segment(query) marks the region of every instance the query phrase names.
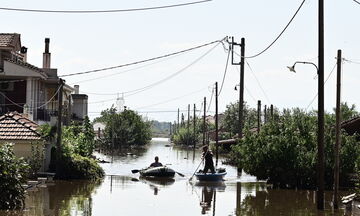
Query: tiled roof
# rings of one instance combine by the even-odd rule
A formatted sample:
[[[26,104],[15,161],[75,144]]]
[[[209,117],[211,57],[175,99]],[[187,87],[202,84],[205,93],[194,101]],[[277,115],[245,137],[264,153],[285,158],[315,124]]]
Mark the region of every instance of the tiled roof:
[[[20,66],[28,68],[32,70],[36,71],[46,77],[48,77],[48,76],[44,71],[37,67],[33,65],[26,62],[21,61],[17,61],[9,59],[4,60]]]
[[[20,114],[16,112],[10,112],[0,117],[0,140],[40,140],[42,139],[39,133],[36,131],[38,127],[38,124],[26,118]]]
[[[7,47],[14,46],[15,40],[17,40],[19,38],[19,34],[13,33],[0,33],[0,47]]]

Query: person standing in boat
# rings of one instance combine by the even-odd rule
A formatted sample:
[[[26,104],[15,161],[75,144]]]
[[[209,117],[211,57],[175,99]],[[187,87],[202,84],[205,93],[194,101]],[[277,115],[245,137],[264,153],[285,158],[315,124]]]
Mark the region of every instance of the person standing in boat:
[[[157,155],[155,158],[155,162],[151,163],[150,167],[158,167],[163,166],[162,163],[159,162],[159,158]]]
[[[211,173],[214,174],[215,172],[214,164],[213,159],[213,153],[209,150],[208,146],[204,146],[202,150],[203,150],[202,155],[202,159],[205,160],[205,165],[203,171],[203,173],[207,173],[210,168]]]

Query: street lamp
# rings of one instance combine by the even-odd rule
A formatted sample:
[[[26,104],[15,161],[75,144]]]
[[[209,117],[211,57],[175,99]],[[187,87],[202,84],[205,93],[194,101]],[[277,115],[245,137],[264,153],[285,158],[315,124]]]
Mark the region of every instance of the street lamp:
[[[291,66],[287,66],[288,69],[292,72],[296,73],[295,66],[295,65],[299,63],[302,64],[308,64],[312,65],[316,68],[317,72],[317,74],[319,73],[319,69],[318,69],[317,65],[311,62],[297,61]]]
[[[324,83],[323,62],[323,58],[319,59],[319,63],[321,70],[319,70],[319,67],[315,64],[311,62],[306,62],[298,61],[294,63],[290,68],[288,65],[288,69],[293,72],[295,72],[295,65],[299,63],[304,64],[308,64],[313,65],[316,69],[319,77],[318,82],[318,135],[317,139],[318,143],[318,150],[317,154],[318,158],[317,171],[317,208],[323,211],[324,207],[324,152]],[[322,54],[318,56],[323,56],[323,52]],[[322,49],[320,47],[319,51]]]

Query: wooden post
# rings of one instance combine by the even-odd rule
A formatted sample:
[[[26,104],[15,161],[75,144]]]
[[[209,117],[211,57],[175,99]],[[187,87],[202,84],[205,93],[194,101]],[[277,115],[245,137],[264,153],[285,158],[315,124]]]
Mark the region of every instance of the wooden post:
[[[216,167],[218,164],[218,84],[216,81],[215,86],[215,134],[216,150]]]
[[[271,103],[270,110],[271,120],[275,119],[274,118],[273,113],[273,105]]]
[[[179,132],[180,126],[180,120],[179,122],[180,115],[180,111],[178,107],[177,123],[177,132]]]
[[[203,145],[207,144],[206,143],[206,97],[204,97],[204,106],[203,121]]]
[[[196,104],[194,104],[194,108],[193,119],[193,123],[194,129],[193,127],[194,131],[193,130],[194,133],[194,139],[195,137],[194,142],[194,149],[196,146]]]
[[[261,132],[260,131],[261,119],[261,100],[258,100],[258,105],[257,112],[258,110],[257,121],[257,133]]]
[[[187,146],[189,146],[189,141],[190,135],[189,137],[190,133],[190,104],[188,104],[188,114],[187,127],[187,131],[188,137],[187,142]]]
[[[239,138],[242,139],[243,135],[243,130],[242,132],[244,125],[244,116],[243,118],[244,112],[244,80],[245,62],[245,38],[241,38],[241,53],[240,72],[240,82],[239,101]]]
[[[341,130],[340,126],[341,122],[341,71],[342,55],[341,50],[338,50],[337,57],[337,76],[336,97],[336,135],[335,152],[335,156],[334,177],[334,195],[333,199],[334,203],[334,209],[338,209],[338,204],[339,176],[339,152],[341,145]]]
[[[64,81],[63,79],[59,79],[59,83],[58,102],[58,112],[57,129],[57,133],[56,152],[56,174],[58,175],[62,175],[62,167],[61,163],[62,153],[62,148],[61,144],[62,140],[62,113],[63,105],[62,107],[63,99],[63,91]]]
[[[267,107],[265,104],[264,109],[264,124],[268,123],[267,122]]]

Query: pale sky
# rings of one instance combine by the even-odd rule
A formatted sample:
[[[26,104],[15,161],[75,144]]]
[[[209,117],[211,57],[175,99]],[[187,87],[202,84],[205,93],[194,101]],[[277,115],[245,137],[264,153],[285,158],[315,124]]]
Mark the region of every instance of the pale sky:
[[[1,16],[1,33],[20,33],[23,46],[28,47],[28,62],[38,67],[42,67],[42,54],[44,50],[44,37],[50,37],[51,66],[58,69],[60,75],[119,65],[162,55],[221,39],[227,36],[233,36],[238,43],[243,36],[246,41],[246,57],[255,54],[267,47],[280,33],[301,4],[302,0],[251,0],[215,0],[205,3],[181,7],[156,10],[116,13],[82,14],[61,14],[20,12],[0,10]],[[66,84],[79,84],[81,92],[89,94],[89,115],[91,119],[99,115],[99,112],[116,103],[116,95],[96,95],[90,93],[113,94],[129,91],[150,85],[186,68],[183,72],[161,84],[135,95],[125,97],[125,106],[137,110],[151,119],[162,121],[175,121],[177,113],[154,113],[145,111],[175,111],[179,108],[185,110],[190,103],[192,109],[194,102],[199,109],[204,96],[210,99],[212,86],[217,80],[220,87],[225,67],[227,54],[220,44],[201,60],[189,67],[188,66],[214,46],[210,46],[164,60],[135,66],[66,78]],[[300,107],[306,109],[317,92],[316,69],[310,65],[296,65],[297,73],[292,73],[285,67],[291,65],[296,61],[311,61],[317,64],[317,27],[318,0],[307,0],[297,16],[283,35],[268,51],[258,57],[247,60],[253,71],[246,65],[245,70],[245,99],[251,107],[256,107],[256,100],[261,100],[263,105],[273,105],[280,108]],[[326,0],[325,5],[325,78],[327,78],[336,63],[337,50],[342,49],[343,57],[354,62],[344,62],[343,67],[342,100],[360,107],[360,100],[358,82],[360,75],[360,5],[352,0]],[[47,1],[43,0],[3,0],[0,7],[35,9],[64,10],[99,10],[150,7],[191,2],[183,0],[124,1],[106,0],[100,1],[78,0]],[[239,83],[239,74],[235,66],[229,65],[223,89],[219,99],[219,111],[223,113],[228,103],[238,100],[238,92],[234,90],[234,86]],[[335,105],[336,68],[325,85],[325,109],[330,112]],[[308,109],[317,109],[317,98]],[[213,99],[211,111],[215,110]]]

